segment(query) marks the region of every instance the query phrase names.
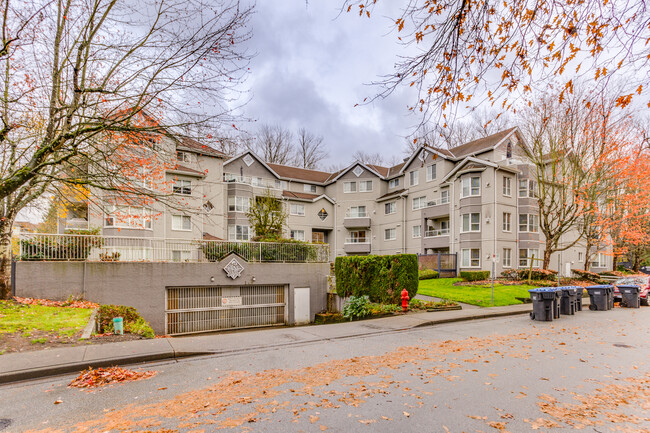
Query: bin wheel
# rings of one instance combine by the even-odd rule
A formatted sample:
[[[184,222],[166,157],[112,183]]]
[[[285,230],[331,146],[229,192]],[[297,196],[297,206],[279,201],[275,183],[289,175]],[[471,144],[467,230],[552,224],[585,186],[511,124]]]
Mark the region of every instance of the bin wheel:
[[[529,312],[530,318],[530,319],[534,320],[535,319],[535,315],[532,311],[530,314]]]
[[[593,311],[596,310],[596,306],[594,305],[589,305],[589,309]]]

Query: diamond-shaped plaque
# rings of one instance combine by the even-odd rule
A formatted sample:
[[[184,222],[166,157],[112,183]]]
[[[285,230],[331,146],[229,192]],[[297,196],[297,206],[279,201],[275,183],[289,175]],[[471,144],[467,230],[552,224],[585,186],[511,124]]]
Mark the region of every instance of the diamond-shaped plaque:
[[[250,155],[251,154],[247,154],[243,159],[244,163],[248,166],[251,166],[249,165],[253,164],[254,160]]]
[[[245,268],[234,258],[232,260],[225,265],[223,269],[226,273],[228,277],[232,278],[233,280],[239,277]]]
[[[354,170],[353,171],[353,175],[354,173],[356,177],[359,177],[364,171],[360,166],[356,166]]]

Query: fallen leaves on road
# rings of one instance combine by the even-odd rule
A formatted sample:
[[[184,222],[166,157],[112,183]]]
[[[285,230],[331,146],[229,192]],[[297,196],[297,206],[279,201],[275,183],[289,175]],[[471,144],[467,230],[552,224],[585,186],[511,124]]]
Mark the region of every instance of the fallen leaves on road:
[[[156,371],[145,371],[139,372],[119,367],[111,367],[109,368],[98,368],[96,369],[90,368],[84,371],[68,385],[69,387],[84,388],[94,388],[111,384],[135,381],[152,377],[156,375]]]
[[[99,307],[99,304],[87,301],[76,300],[72,301],[55,301],[46,299],[15,297],[14,298],[18,303],[30,305],[37,305],[51,307],[76,308],[94,309]]]

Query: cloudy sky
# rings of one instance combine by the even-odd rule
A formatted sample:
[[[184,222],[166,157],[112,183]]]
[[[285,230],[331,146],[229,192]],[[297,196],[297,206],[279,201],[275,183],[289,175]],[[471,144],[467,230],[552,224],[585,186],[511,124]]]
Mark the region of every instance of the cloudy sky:
[[[361,18],[355,13],[338,13],[341,2],[323,1],[287,0],[257,2],[255,15],[251,23],[253,36],[249,44],[250,50],[256,54],[251,65],[251,74],[246,84],[250,89],[250,101],[244,109],[246,115],[256,121],[245,128],[253,133],[260,124],[281,125],[295,131],[301,127],[324,138],[324,143],[330,155],[323,165],[349,163],[353,151],[380,152],[386,155],[399,155],[403,152],[404,137],[412,132],[419,119],[407,112],[407,104],[413,100],[413,93],[403,89],[383,100],[357,106],[363,99],[376,93],[377,89],[368,84],[383,74],[391,71],[397,54],[403,50],[396,42],[396,38],[390,27],[398,11],[390,9],[382,1],[371,19]]]

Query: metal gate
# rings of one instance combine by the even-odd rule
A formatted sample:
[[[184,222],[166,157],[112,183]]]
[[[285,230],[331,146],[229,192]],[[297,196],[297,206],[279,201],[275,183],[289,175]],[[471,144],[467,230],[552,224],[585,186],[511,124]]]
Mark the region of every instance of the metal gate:
[[[166,294],[165,326],[167,334],[173,335],[265,326],[277,325],[286,323],[287,318],[285,286],[269,285],[252,285],[250,286],[232,286],[167,287]]]

